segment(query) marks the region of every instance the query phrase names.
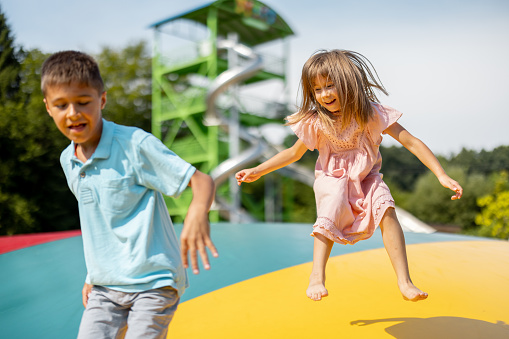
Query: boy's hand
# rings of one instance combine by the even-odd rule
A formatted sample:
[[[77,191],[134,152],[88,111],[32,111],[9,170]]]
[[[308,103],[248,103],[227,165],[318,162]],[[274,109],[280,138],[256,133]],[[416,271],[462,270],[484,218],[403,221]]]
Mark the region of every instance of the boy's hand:
[[[181,253],[184,267],[189,268],[188,253],[189,251],[191,262],[191,266],[194,274],[199,274],[198,257],[198,253],[200,257],[204,267],[207,270],[211,269],[206,249],[208,247],[214,257],[218,257],[218,253],[210,237],[210,226],[207,213],[194,213],[190,209],[184,223],[184,227],[181,234]]]
[[[454,180],[448,176],[444,175],[438,178],[441,185],[454,191],[456,194],[451,197],[451,200],[456,200],[460,199],[463,193],[463,190],[461,186]]]
[[[214,196],[215,188],[214,182],[211,177],[197,170],[193,175],[189,184],[193,193],[193,198],[189,207],[188,212],[184,221],[184,226],[181,235],[181,252],[184,268],[189,268],[188,253],[190,251],[191,265],[194,274],[199,274],[198,257],[197,251],[201,258],[203,265],[207,271],[210,267],[206,248],[208,247],[214,257],[218,257],[218,253],[210,237],[210,226],[208,218],[208,212],[211,206]]]
[[[249,169],[244,169],[236,173],[235,176],[239,186],[240,186],[242,182],[253,182],[257,180],[262,176],[256,172],[255,168],[251,168]]]
[[[93,285],[85,283],[83,288],[82,291],[82,301],[85,308],[86,308],[88,301],[89,295],[91,292]]]

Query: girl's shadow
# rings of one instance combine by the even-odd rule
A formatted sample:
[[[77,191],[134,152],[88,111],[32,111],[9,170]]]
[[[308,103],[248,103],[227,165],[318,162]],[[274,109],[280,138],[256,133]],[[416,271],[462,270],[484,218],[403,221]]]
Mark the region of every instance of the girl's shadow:
[[[444,338],[451,339],[482,339],[486,338],[495,339],[505,339],[509,338],[509,326],[502,321],[499,321],[495,324],[480,320],[457,317],[453,317],[441,316],[443,317],[419,318],[394,318],[367,320],[357,320],[350,323],[351,325],[364,326],[382,322],[401,322],[384,329],[387,333],[398,339],[440,339]]]

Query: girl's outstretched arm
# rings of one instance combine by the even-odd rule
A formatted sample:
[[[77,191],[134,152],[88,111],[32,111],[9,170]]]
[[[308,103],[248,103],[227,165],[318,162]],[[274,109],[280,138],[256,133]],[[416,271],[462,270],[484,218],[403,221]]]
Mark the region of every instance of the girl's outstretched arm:
[[[307,150],[307,148],[299,138],[296,143],[291,147],[280,152],[271,158],[259,165],[253,168],[244,169],[236,173],[235,177],[237,180],[239,185],[243,182],[251,182],[255,181],[265,174],[269,173],[278,169],[286,166],[300,159]]]
[[[462,187],[454,180],[447,175],[437,159],[430,149],[419,139],[410,134],[407,130],[398,123],[395,123],[390,126],[384,132],[390,135],[399,142],[412,153],[426,166],[433,172],[443,186],[454,191],[456,193],[450,198],[453,200],[460,199],[462,195],[463,191]]]

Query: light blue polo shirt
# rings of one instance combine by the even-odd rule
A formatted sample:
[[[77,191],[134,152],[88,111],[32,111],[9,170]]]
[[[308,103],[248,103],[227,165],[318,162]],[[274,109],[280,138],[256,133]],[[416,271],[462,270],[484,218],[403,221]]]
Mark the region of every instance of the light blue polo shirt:
[[[182,264],[178,241],[162,194],[177,197],[184,191],[196,169],[167,148],[161,141],[151,134],[137,128],[123,126],[104,120],[101,138],[97,148],[92,156],[86,163],[82,163],[75,155],[75,146],[73,142],[62,152],[60,160],[70,188],[78,200],[85,258],[88,273],[86,283],[100,285],[123,292],[138,292],[171,285],[181,296],[188,284],[186,272]]]

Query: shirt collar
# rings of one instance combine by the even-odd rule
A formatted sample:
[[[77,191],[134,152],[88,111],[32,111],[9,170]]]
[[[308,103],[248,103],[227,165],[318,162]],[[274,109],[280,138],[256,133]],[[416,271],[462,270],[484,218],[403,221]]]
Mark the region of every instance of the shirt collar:
[[[94,153],[90,159],[98,158],[99,159],[106,159],[110,157],[113,137],[115,126],[113,122],[108,121],[103,118],[103,124],[100,141]],[[72,149],[73,153],[72,158],[73,161],[79,161],[75,155],[76,144],[72,140]]]
[[[114,130],[114,123],[107,121],[103,118],[103,127],[100,141],[94,153],[93,157],[98,158],[105,159],[109,157],[111,153],[111,147],[113,138]]]

